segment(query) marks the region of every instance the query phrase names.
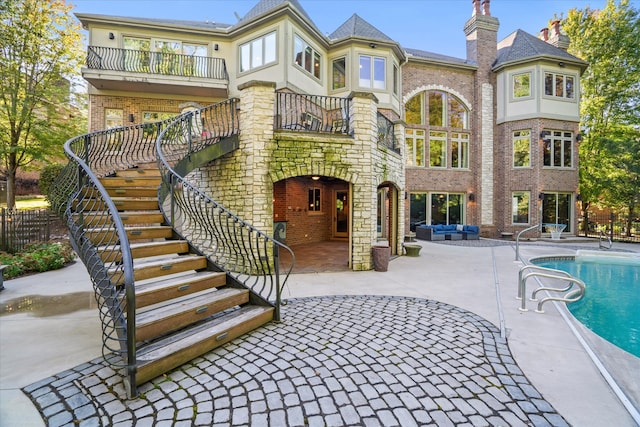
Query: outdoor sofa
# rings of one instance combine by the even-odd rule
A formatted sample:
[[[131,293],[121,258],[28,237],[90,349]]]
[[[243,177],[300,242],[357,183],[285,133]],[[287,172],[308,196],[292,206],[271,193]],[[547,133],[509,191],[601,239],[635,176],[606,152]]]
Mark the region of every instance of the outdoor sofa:
[[[439,225],[422,225],[416,227],[416,238],[422,240],[434,241],[449,240],[475,240],[479,239],[479,226],[458,224],[448,225]]]

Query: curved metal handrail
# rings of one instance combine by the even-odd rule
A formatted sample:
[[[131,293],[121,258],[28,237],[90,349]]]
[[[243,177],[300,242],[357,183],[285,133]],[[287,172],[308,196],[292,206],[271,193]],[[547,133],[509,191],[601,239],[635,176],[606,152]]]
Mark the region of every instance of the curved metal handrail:
[[[522,283],[523,279],[523,275],[526,270],[532,269],[544,272],[552,273],[556,273],[562,275],[565,277],[573,277],[570,273],[560,270],[528,264],[520,268],[518,275],[518,284]],[[523,296],[522,290],[520,286],[518,288],[518,294],[516,299],[521,300]]]
[[[542,229],[542,223],[535,225],[527,228],[519,232],[516,237],[515,261],[519,261],[519,242],[521,235],[536,228]]]
[[[538,287],[532,294],[532,301],[538,301],[534,298],[538,291],[566,292],[565,296],[551,296],[541,299],[538,303],[536,313],[544,313],[542,306],[549,301],[559,301],[567,303],[580,300],[584,295],[586,288],[584,282],[579,279],[574,277],[565,271],[541,267],[537,267],[538,271],[533,271],[526,274],[522,274],[525,269],[532,268],[532,266],[524,266],[520,271],[519,275],[518,294],[521,298],[521,302],[520,311],[528,311],[526,308],[526,299],[524,296],[526,292],[526,283],[529,277],[541,277],[560,280],[569,282],[569,285],[563,288],[557,288],[545,286]],[[575,285],[577,285],[578,289],[572,289]]]
[[[178,234],[209,259],[212,263],[254,293],[254,297],[275,307],[275,319],[280,320],[281,291],[293,269],[295,258],[290,248],[267,235],[239,217],[191,183],[187,177],[189,172],[209,162],[213,157],[198,154],[210,149],[225,150],[224,145],[239,134],[237,111],[238,99],[231,99],[211,106],[184,114],[171,122],[159,135],[157,141],[158,165],[161,172],[162,181],[159,191],[160,209]],[[292,263],[285,270],[284,281],[280,277],[280,252],[283,248],[288,252]],[[232,145],[226,148],[230,151],[236,147]]]
[[[102,353],[104,358],[113,365],[126,368],[130,380],[135,375],[136,355],[135,341],[127,339],[135,335],[135,294],[132,257],[123,223],[117,213],[117,209],[96,175],[82,157],[88,153],[87,134],[67,141],[64,148],[69,161],[56,181],[51,197],[53,207],[66,222],[69,229],[70,243],[87,268],[89,275],[92,280],[102,326],[103,340]],[[120,254],[107,261],[101,256],[100,249],[112,250],[117,247]],[[114,353],[121,355],[121,361],[108,355]],[[94,211],[98,206],[104,209],[100,214]],[[117,346],[111,345],[112,340],[116,342]]]

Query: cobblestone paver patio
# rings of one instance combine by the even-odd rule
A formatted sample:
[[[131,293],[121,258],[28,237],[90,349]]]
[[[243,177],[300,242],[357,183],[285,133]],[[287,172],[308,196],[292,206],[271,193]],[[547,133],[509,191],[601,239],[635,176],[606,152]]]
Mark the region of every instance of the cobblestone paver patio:
[[[27,386],[22,390],[32,399],[48,426],[192,426],[426,426],[568,426],[566,422],[529,382],[515,363],[504,340],[495,326],[475,314],[453,306],[429,300],[402,297],[348,296],[291,299],[283,310],[283,322],[267,325],[140,387],[140,398],[126,399],[122,375],[98,359]]]

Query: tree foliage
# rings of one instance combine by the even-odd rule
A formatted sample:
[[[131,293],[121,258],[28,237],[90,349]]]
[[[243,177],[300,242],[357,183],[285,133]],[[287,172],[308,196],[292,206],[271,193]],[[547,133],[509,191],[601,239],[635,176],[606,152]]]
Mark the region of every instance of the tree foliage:
[[[0,0],[0,76],[2,83],[0,102],[0,142],[1,166],[7,179],[7,200],[9,208],[13,208],[15,201],[15,180],[17,171],[61,157],[63,144],[71,135],[78,134],[82,112],[70,102],[70,84],[77,75],[83,54],[82,39],[79,25],[70,14],[71,7],[63,0]]]
[[[588,9],[571,9],[563,23],[563,29],[570,38],[569,52],[587,61],[590,65],[581,78],[581,126],[586,131],[580,147],[580,190],[584,211],[593,202],[599,202],[611,207],[623,205],[630,210],[631,216],[640,191],[637,168],[640,163],[640,86],[640,29],[639,12],[630,5],[628,0],[621,0],[618,4],[613,0],[609,0],[603,10]]]

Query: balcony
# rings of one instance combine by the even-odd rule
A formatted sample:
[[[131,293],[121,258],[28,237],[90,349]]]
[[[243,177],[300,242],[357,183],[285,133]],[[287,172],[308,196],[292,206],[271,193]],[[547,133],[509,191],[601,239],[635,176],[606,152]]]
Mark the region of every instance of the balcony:
[[[225,59],[219,58],[185,55],[173,53],[135,50],[95,46],[88,46],[87,65],[82,71],[84,78],[95,87],[99,89],[160,93],[168,94],[227,98],[228,94],[228,76]]]
[[[345,98],[330,97],[326,96],[306,95],[284,92],[278,92],[276,96],[276,104],[275,129],[297,132],[328,133],[350,135],[350,119],[349,115],[350,105],[350,100]]]

